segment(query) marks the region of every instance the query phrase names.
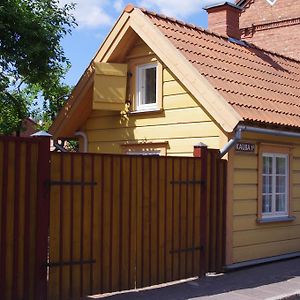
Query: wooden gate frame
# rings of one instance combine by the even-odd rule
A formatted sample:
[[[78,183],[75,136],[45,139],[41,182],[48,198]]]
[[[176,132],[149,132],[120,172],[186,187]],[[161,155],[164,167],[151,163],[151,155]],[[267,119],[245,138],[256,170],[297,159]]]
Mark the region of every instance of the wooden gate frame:
[[[227,161],[220,158],[218,150],[208,149],[206,145],[197,145],[194,150],[194,157],[183,158],[181,157],[164,157],[156,158],[162,161],[167,171],[168,160],[170,160],[173,171],[169,172],[169,175],[165,175],[166,184],[169,183],[178,186],[178,184],[200,184],[198,192],[200,197],[201,203],[200,214],[196,216],[201,228],[199,232],[200,238],[196,243],[197,247],[181,249],[172,247],[170,253],[177,253],[183,251],[189,251],[199,250],[200,256],[200,269],[198,269],[196,276],[202,276],[207,272],[217,272],[221,271],[224,263],[225,251],[225,242],[226,210],[226,187]],[[57,161],[53,160],[53,164],[51,168],[59,167],[54,173],[56,174],[54,178],[51,178],[51,184],[54,185],[69,186],[73,184],[85,186],[92,183],[100,185],[101,180],[97,177],[95,177],[94,169],[96,165],[94,165],[97,157],[99,165],[101,161],[101,167],[98,175],[103,179],[104,173],[104,161],[107,161],[106,167],[110,167],[112,171],[115,161],[120,167],[115,171],[107,173],[108,182],[109,182],[107,194],[111,196],[104,197],[107,201],[108,197],[112,200],[113,187],[112,183],[115,173],[117,177],[115,184],[120,188],[118,192],[123,191],[123,187],[128,185],[118,177],[122,172],[122,160],[130,158],[130,171],[128,176],[132,179],[132,169],[141,169],[143,175],[145,168],[149,171],[148,167],[149,167],[151,171],[153,165],[149,164],[149,157],[137,157],[120,155],[110,154],[82,154],[74,154],[66,153],[62,154],[56,153]],[[134,246],[137,252],[135,259],[138,261],[132,269],[138,270],[134,275],[135,287],[140,288],[154,284],[158,284],[178,279],[189,278],[185,277],[177,278],[177,275],[173,276],[173,271],[171,271],[171,277],[165,275],[166,281],[161,282],[160,280],[153,282],[150,275],[148,279],[144,281],[144,269],[143,264],[145,260],[138,254],[143,253],[143,246],[137,244]],[[174,175],[174,161],[182,159],[193,160],[193,163],[198,165],[197,171],[199,170],[197,177],[200,176],[201,181],[181,181],[181,177],[179,169],[177,171],[178,175]],[[58,250],[60,254],[56,253],[50,258],[55,260],[50,262],[49,266],[61,267],[64,265],[69,265],[99,262],[100,260],[92,255],[86,257],[85,260],[75,261],[70,260],[68,254],[66,256],[62,254],[62,250]],[[109,273],[109,280],[106,286],[103,286],[103,281],[101,284],[101,289],[94,290],[90,287],[90,294],[95,293],[104,293],[118,291],[116,290],[130,289],[134,288],[134,285],[126,286],[112,284],[111,277],[111,273]],[[55,298],[59,293],[60,297],[64,297],[65,291],[61,288],[62,284],[62,272],[60,268],[60,272],[57,278],[53,282],[49,289],[52,293],[49,298]],[[70,200],[70,196],[74,193],[69,194],[69,200],[62,201],[64,193],[62,186],[59,191],[59,196],[55,196],[52,200],[51,204],[54,207],[58,207],[56,201],[58,198],[61,203],[68,203]],[[77,157],[78,161],[78,177],[75,182],[73,177],[70,172],[74,171],[74,157]],[[88,165],[91,165],[92,169],[86,172],[90,174],[86,179],[83,170],[83,162],[85,158],[89,161]],[[133,189],[133,196],[135,202],[142,195],[144,195],[144,187],[139,192],[139,196],[136,195],[137,190]],[[80,290],[80,296],[83,296],[82,289],[82,278],[76,290]],[[60,236],[53,235],[55,241],[62,239],[61,235],[56,228],[55,230]],[[144,181],[149,183],[149,178],[144,180],[142,175],[138,181],[140,185]],[[149,192],[150,187],[148,187],[144,197],[150,197],[151,192]],[[59,291],[56,291],[54,287],[58,279],[59,281]],[[51,249],[57,249],[61,247],[52,247],[50,239],[50,257],[51,255]],[[70,169],[64,176],[62,171],[65,167],[67,171],[70,166]],[[103,200],[103,187],[101,187],[102,192],[97,191]],[[111,267],[112,258],[112,254],[108,254]],[[112,210],[112,202],[108,202],[110,207],[110,215]],[[141,223],[138,223],[143,227],[137,226],[137,228],[146,228]],[[146,160],[148,165],[147,169],[144,164]],[[141,210],[140,212],[137,207],[135,211],[139,211],[141,218]],[[92,191],[91,198],[94,199],[94,195]],[[150,186],[154,181],[150,179]],[[53,215],[58,215],[58,213],[54,211]],[[147,260],[145,264],[147,267],[149,263]],[[102,248],[101,253],[103,260],[103,250]],[[140,235],[141,231],[134,233]],[[177,198],[175,198],[176,203],[179,203]],[[117,228],[122,223],[117,223]],[[174,203],[174,197],[172,193],[173,202]],[[172,269],[174,264],[172,259]],[[128,193],[127,188],[124,192]],[[120,199],[116,202],[122,202]],[[151,160],[157,159],[152,157]],[[81,190],[82,195],[85,193]],[[123,197],[121,193],[119,197]],[[121,205],[117,210],[121,209]],[[148,250],[149,246],[145,246]],[[64,260],[60,259],[64,256]],[[101,272],[103,272],[103,268],[101,268]],[[115,278],[121,282],[119,278]],[[63,160],[68,157],[68,160]],[[59,209],[62,210],[62,205]],[[100,210],[103,211],[103,206]],[[61,233],[64,230],[60,229]],[[129,182],[132,183],[130,178]],[[133,167],[133,161],[135,162]],[[136,222],[141,219],[137,219]],[[53,222],[56,224],[59,222]],[[118,273],[120,276],[121,272]],[[81,203],[83,203],[81,198]],[[147,234],[149,235],[149,230]]]

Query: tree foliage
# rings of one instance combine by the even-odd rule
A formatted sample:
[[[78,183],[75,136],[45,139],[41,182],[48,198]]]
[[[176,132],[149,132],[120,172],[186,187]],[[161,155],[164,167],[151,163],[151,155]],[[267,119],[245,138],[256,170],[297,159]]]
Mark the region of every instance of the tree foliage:
[[[62,105],[66,96],[69,92],[70,88],[60,82],[61,81],[70,65],[61,45],[61,41],[66,35],[71,33],[72,28],[76,25],[75,20],[71,13],[74,6],[73,4],[61,6],[60,8],[58,0],[0,0],[0,133],[8,134],[20,130],[22,119],[30,115],[30,108],[33,102],[40,98],[44,98],[44,111],[41,116],[46,124],[54,117],[56,113]]]

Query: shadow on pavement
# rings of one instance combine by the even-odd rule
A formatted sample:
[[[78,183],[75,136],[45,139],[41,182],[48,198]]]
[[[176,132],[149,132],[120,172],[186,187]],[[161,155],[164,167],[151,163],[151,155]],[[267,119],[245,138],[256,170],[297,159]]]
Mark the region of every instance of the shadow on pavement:
[[[254,288],[274,283],[286,281],[295,277],[300,276],[300,258],[286,260],[247,268],[217,276],[210,276],[172,285],[156,287],[147,290],[131,291],[111,295],[101,296],[94,296],[87,299],[105,299],[109,300],[142,299],[152,300],[156,299],[163,300],[181,300],[216,295],[232,291]]]

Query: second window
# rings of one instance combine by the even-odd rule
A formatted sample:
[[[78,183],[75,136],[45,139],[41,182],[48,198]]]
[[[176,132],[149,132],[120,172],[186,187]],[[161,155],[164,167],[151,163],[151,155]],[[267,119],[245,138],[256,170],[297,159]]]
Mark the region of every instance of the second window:
[[[147,111],[154,110],[158,109],[157,92],[157,64],[144,64],[146,65],[141,65],[137,67],[137,80],[136,84],[137,88],[137,95],[136,93],[137,104],[136,106],[137,110]]]

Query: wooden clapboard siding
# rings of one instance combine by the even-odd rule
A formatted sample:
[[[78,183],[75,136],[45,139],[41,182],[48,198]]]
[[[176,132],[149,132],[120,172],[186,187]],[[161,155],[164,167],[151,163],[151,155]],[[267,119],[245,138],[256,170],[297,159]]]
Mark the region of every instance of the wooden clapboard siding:
[[[255,199],[248,200],[250,199],[242,200],[235,200],[233,206],[233,214],[234,216],[247,215],[256,215],[257,211],[257,199],[253,198]]]
[[[120,141],[137,140],[143,140],[144,136],[144,140],[151,141],[155,140],[162,139],[166,140],[172,135],[178,138],[185,138],[189,131],[189,135],[191,138],[198,137],[218,137],[219,132],[218,127],[212,128],[210,122],[192,123],[186,123],[182,124],[179,122],[178,124],[162,125],[158,125],[142,127],[127,128],[123,129],[116,128],[101,130],[103,129],[99,129],[91,131],[86,131],[89,140],[95,140],[107,142],[114,142],[114,140]]]
[[[300,239],[300,224],[280,227],[276,227],[276,236],[273,235],[274,228],[262,228],[258,230],[250,230],[246,232],[244,231],[237,231],[234,238],[233,242],[235,247],[239,247],[251,245],[252,241],[255,240],[258,244],[274,242],[281,241],[296,239]]]
[[[129,121],[121,121],[119,112],[114,114],[103,113],[103,115],[99,114],[94,114],[95,110],[91,115],[85,126],[86,126],[86,130],[95,130],[99,129],[99,124],[101,127],[101,129],[123,128],[125,124],[127,128],[138,127],[152,126],[174,124],[183,123],[181,124],[192,123],[198,123],[200,118],[204,122],[210,122],[209,118],[204,112],[199,109],[195,107],[186,107],[186,108],[167,110],[161,113],[154,115],[150,118],[146,114],[146,116],[141,115],[139,119],[129,118]],[[101,118],[99,121],[99,117],[104,119],[102,122]],[[180,115],[180,122],[179,119],[179,113]]]
[[[233,190],[232,196],[233,202],[233,209],[232,214],[233,218],[232,255],[232,261],[233,263],[283,254],[300,251],[300,145],[296,139],[288,138],[278,138],[265,135],[258,135],[244,133],[245,140],[255,143],[264,143],[276,146],[280,145],[292,147],[291,177],[291,215],[297,218],[293,222],[288,222],[261,224],[257,223],[258,201],[258,153],[248,154],[236,152],[234,157]]]
[[[162,111],[145,113],[133,113],[129,115],[129,120],[122,120],[119,112],[99,111],[94,109],[82,129],[87,133],[88,139],[88,151],[102,153],[122,153],[121,145],[127,142],[152,142],[169,141],[169,147],[166,154],[183,156],[184,155],[192,156],[193,151],[193,145],[200,142],[204,142],[211,148],[220,148],[220,136],[223,135],[221,131],[213,122],[211,118],[197,103],[193,98],[165,67],[163,68],[162,81],[160,89],[162,89]],[[127,55],[126,61],[130,66],[134,66],[136,62],[156,60],[152,50],[139,39]]]
[[[191,156],[191,152],[189,150],[193,148],[194,145],[201,142],[208,145],[208,144],[215,148],[219,147],[219,140],[213,137],[209,137],[205,138],[200,137],[198,138],[180,138],[168,139],[168,142],[170,149],[166,149],[169,156]],[[98,142],[96,141],[89,144],[89,151],[93,153],[101,152],[106,153],[110,153],[112,152],[116,154],[121,154],[122,150],[120,146],[121,141],[107,142],[102,142],[100,147]],[[156,139],[155,142],[164,142],[166,139]],[[129,142],[135,142],[135,140],[129,140]]]
[[[256,220],[258,215],[254,214],[249,214],[251,215],[238,215],[234,216],[233,229],[234,232],[238,231],[259,230],[261,229],[259,228],[272,228],[274,229],[274,233],[276,233],[277,228],[284,226],[287,226],[287,224],[278,222],[278,223],[257,224]],[[296,220],[291,223],[295,225],[300,224],[299,218],[300,216],[300,212],[293,212],[293,216],[297,217],[296,218]]]
[[[291,253],[299,251],[300,239],[293,239],[291,240],[287,240],[268,243],[263,243],[256,245],[249,246],[243,247],[235,247],[233,251],[233,257],[234,261],[245,261],[254,259],[258,259],[264,257],[269,257],[278,255],[282,254]]]

